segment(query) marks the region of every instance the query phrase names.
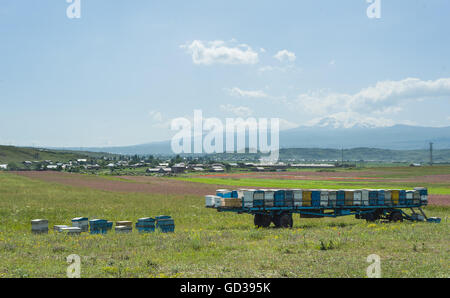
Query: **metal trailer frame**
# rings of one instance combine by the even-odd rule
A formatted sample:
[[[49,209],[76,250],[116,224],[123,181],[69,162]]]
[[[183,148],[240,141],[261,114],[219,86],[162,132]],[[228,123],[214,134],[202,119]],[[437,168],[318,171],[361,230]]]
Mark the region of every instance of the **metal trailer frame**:
[[[247,208],[243,207],[237,208],[217,207],[217,212],[232,212],[240,214],[247,213],[255,216],[255,226],[268,227],[272,221],[278,227],[293,227],[292,214],[298,214],[302,217],[309,218],[335,217],[353,215],[358,219],[365,219],[369,222],[379,220],[385,220],[393,222],[406,220],[413,221],[420,221],[417,213],[413,208],[417,208],[426,221],[439,223],[441,218],[428,218],[422,209],[423,204],[416,204],[414,205],[396,205],[388,206],[384,205],[346,206],[301,206],[275,207],[257,207]],[[410,209],[412,212],[411,216],[401,209]],[[285,215],[284,221],[280,223],[279,219]],[[260,218],[259,223],[257,218]]]

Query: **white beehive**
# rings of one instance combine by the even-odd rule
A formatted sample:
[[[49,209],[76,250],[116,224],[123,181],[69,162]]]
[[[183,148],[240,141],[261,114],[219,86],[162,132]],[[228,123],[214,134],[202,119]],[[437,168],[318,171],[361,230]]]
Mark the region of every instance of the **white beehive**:
[[[412,190],[407,190],[406,193],[406,198],[407,200],[411,200],[413,199],[414,191]]]
[[[329,206],[336,206],[337,192],[333,190],[334,191],[328,191],[328,194]]]
[[[320,191],[320,206],[326,207],[327,206],[328,206],[329,195],[329,191],[324,189],[323,189],[321,190]]]
[[[35,220],[31,220],[32,232],[37,233],[47,233],[48,231],[48,220],[44,219],[33,219]]]
[[[362,202],[361,203],[362,199],[362,192],[358,190],[355,190],[353,194],[354,196],[354,200],[353,205],[358,206],[360,206]]]
[[[216,196],[212,195],[206,195],[205,198],[205,206],[209,208],[214,208],[215,206],[215,200]]]
[[[55,230],[53,231],[62,232],[60,231],[64,228],[68,228],[70,226],[64,225],[54,225],[53,229]]]
[[[81,229],[83,233],[84,232],[87,232],[89,229],[89,222],[88,218],[82,217],[77,217],[72,219],[72,227],[77,227]]]
[[[253,197],[256,190],[254,189],[247,189],[249,190],[244,190],[244,192],[243,203],[244,207],[248,208],[252,208],[253,206]]]

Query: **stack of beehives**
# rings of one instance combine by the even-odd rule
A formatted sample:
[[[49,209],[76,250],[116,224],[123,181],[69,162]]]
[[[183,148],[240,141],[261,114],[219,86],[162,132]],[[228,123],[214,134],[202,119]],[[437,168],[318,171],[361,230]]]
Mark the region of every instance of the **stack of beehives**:
[[[242,189],[237,191],[225,190],[218,190],[216,196],[209,195],[205,196],[206,202],[206,207],[219,208],[217,207],[240,208],[258,208],[281,207],[306,207],[329,208],[348,206],[362,207],[367,206],[389,206],[426,205],[428,201],[428,193],[426,188],[416,188],[412,190],[366,189],[347,189],[343,190],[313,189],[272,189],[268,190]]]
[[[33,219],[35,220],[31,220],[32,233],[40,234],[41,233],[48,233],[48,220],[44,219]]]
[[[145,217],[147,218],[140,218],[136,224],[136,226],[137,230],[141,233],[145,233],[154,232],[155,230],[155,219],[150,217]]]
[[[175,227],[174,220],[169,216],[161,215],[155,217],[156,221],[156,228],[158,228],[161,232],[166,233],[170,232],[174,232]]]
[[[80,228],[82,232],[87,232],[89,229],[89,222],[88,218],[84,217],[77,217],[72,219],[72,227],[76,227]]]
[[[131,233],[132,231],[132,227],[133,223],[130,221],[117,221],[115,227],[115,232],[118,233]]]
[[[106,234],[108,230],[108,221],[103,219],[94,219],[89,221],[90,229],[90,234]]]

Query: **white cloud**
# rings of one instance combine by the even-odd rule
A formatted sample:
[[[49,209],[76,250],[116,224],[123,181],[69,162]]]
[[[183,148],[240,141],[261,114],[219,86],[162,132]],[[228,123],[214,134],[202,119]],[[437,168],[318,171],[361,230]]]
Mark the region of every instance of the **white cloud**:
[[[230,89],[225,89],[228,90],[229,94],[235,97],[239,97],[256,98],[265,98],[269,96],[264,92],[261,90],[248,90],[248,91],[240,89],[241,88],[235,87]]]
[[[450,78],[444,78],[433,81],[425,81],[415,78],[409,78],[399,81],[384,81],[376,83],[375,86],[365,88],[354,94],[338,93],[332,93],[319,90],[315,92],[300,94],[294,102],[295,106],[317,117],[312,122],[332,121],[341,123],[344,127],[353,126],[356,122],[365,125],[371,125],[378,126],[391,125],[393,122],[386,118],[387,116],[397,114],[404,109],[407,104],[416,101],[425,101],[450,96]]]
[[[225,112],[231,113],[239,117],[248,117],[252,115],[253,113],[253,112],[250,108],[243,106],[236,106],[229,104],[225,104],[227,105],[220,105],[220,109]]]
[[[257,52],[253,51],[251,47],[245,44],[235,45],[236,46],[229,45],[225,42],[220,40],[204,42],[204,41],[195,40],[191,43],[180,46],[185,49],[192,55],[192,59],[195,64],[202,64],[206,65],[219,64],[257,64],[259,59]]]
[[[283,62],[287,61],[289,62],[293,62],[296,60],[296,56],[295,53],[291,52],[287,50],[282,50],[278,52],[277,53],[274,57],[275,58],[280,61]]]
[[[310,93],[300,94],[296,101],[299,104],[307,111],[318,114],[323,114],[345,110],[348,111],[392,113],[399,112],[401,108],[400,104],[414,100],[425,100],[445,96],[450,96],[450,78],[445,78],[434,81],[423,81],[419,79],[412,78],[408,78],[400,81],[385,81],[379,82],[374,86],[363,89],[355,94],[337,93],[331,93],[322,91],[318,91]]]

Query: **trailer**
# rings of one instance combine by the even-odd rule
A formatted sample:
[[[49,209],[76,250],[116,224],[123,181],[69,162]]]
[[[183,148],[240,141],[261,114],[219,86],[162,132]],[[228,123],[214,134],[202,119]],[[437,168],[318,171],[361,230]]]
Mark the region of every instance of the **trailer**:
[[[400,222],[404,220],[415,221],[423,221],[439,223],[442,219],[433,217],[427,217],[422,207],[428,205],[427,188],[416,188],[410,191],[398,190],[304,190],[300,189],[294,190],[289,189],[281,190],[243,190],[231,191],[221,190],[217,192],[215,196],[206,196],[206,207],[215,209],[219,212],[233,212],[239,214],[250,214],[254,216],[254,226],[266,228],[273,224],[277,227],[290,229],[293,225],[293,214],[299,214],[301,218],[316,218],[348,216],[353,215],[357,219],[364,219],[370,223],[378,220],[390,222]],[[411,195],[406,196],[407,191]]]

